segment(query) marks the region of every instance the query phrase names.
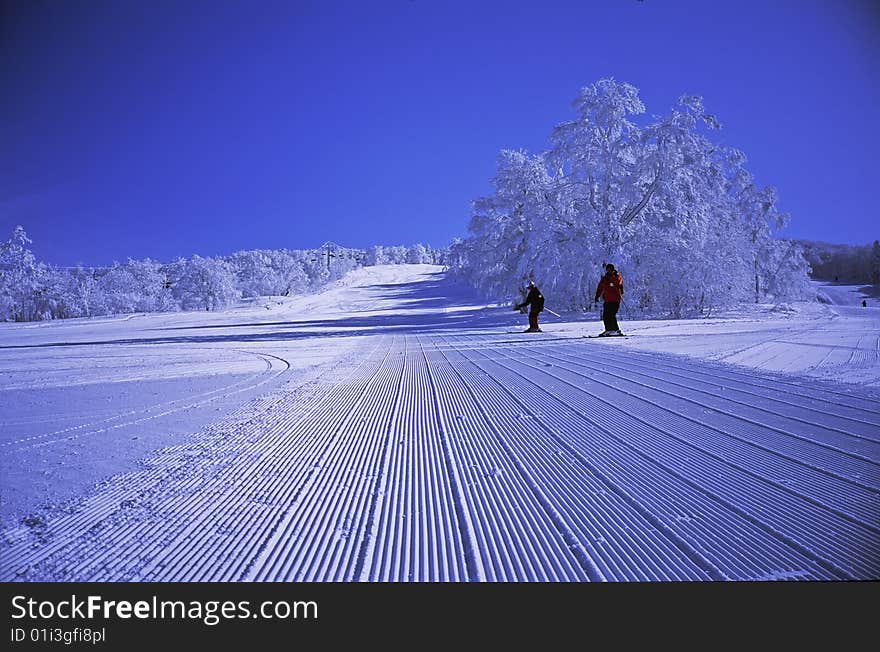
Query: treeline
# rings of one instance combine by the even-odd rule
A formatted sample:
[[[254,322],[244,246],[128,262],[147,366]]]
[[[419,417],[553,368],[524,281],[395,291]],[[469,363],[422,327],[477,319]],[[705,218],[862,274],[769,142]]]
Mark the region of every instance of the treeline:
[[[0,321],[29,321],[135,313],[192,310],[214,311],[231,305],[243,298],[284,295],[289,296],[312,293],[357,267],[387,264],[445,264],[446,251],[418,243],[411,246],[375,246],[368,249],[356,249],[330,245],[310,250],[256,250],[240,251],[228,256],[180,258],[169,263],[133,259],[107,267],[86,267],[62,268],[39,262],[29,247],[31,242],[22,226],[17,226],[9,240],[0,244]]]
[[[880,241],[875,240],[872,245],[847,245],[803,240],[799,242],[812,269],[811,274],[813,279],[851,284],[880,284]]]

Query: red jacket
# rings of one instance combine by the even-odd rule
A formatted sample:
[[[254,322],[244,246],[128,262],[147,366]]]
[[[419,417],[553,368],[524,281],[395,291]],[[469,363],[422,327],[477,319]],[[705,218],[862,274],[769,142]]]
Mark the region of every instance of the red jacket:
[[[623,295],[623,282],[622,277],[617,270],[608,274],[604,275],[599,282],[596,292],[595,301],[598,301],[600,294],[605,302],[620,302]]]

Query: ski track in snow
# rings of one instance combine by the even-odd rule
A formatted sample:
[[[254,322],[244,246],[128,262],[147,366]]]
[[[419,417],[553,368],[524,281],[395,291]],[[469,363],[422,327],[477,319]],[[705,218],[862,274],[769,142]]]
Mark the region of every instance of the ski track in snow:
[[[193,396],[151,405],[140,409],[119,413],[94,421],[89,420],[83,423],[46,433],[0,443],[0,451],[7,451],[11,446],[16,451],[70,441],[90,435],[139,424],[204,405],[242,393],[251,391],[271,382],[290,368],[290,364],[282,358],[266,353],[238,351],[257,358],[265,364],[265,370],[224,386]],[[51,421],[51,419],[30,419],[28,423],[37,423]]]
[[[880,401],[873,393],[811,380],[784,380],[766,372],[619,347],[619,343],[542,335],[519,340],[484,329],[468,332],[436,328],[372,335],[317,380],[279,388],[246,403],[184,444],[160,450],[143,468],[112,478],[61,516],[5,530],[0,541],[0,578],[4,581],[496,581],[789,580],[880,579]],[[867,364],[878,355],[877,335],[863,335],[850,352],[849,364]],[[288,363],[275,351],[260,355],[273,375]],[[16,441],[10,447],[43,443]]]

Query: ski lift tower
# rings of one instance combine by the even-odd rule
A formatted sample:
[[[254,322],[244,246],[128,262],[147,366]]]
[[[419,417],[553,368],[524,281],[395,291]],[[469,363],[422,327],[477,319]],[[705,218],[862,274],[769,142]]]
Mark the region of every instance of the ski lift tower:
[[[321,253],[317,254],[319,258],[326,257],[327,269],[329,273],[331,266],[331,259],[337,257],[337,253],[340,248],[339,246],[332,242],[328,241],[321,245]],[[315,261],[318,259],[313,259],[311,260]]]
[[[363,261],[363,255],[357,250],[342,246],[330,241],[323,243],[320,249],[321,253],[317,254],[320,259],[326,257],[327,268],[330,272],[331,264],[333,258],[341,259],[348,258],[358,261],[359,263]],[[318,258],[312,258],[313,262],[318,260]]]

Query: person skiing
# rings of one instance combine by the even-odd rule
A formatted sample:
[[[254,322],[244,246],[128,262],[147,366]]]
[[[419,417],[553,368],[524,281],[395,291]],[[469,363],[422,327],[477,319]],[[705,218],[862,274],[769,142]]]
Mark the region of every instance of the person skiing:
[[[544,298],[533,280],[528,282],[528,293],[524,302],[515,306],[515,310],[520,310],[527,305],[530,305],[529,318],[529,328],[523,332],[542,332],[539,326],[538,320],[539,314],[544,308]]]
[[[613,264],[609,263],[605,265],[606,274],[600,279],[595,295],[595,301],[598,302],[601,295],[604,302],[602,313],[605,330],[599,337],[610,336],[622,336],[616,317],[624,294],[623,279],[619,272],[615,269]]]

